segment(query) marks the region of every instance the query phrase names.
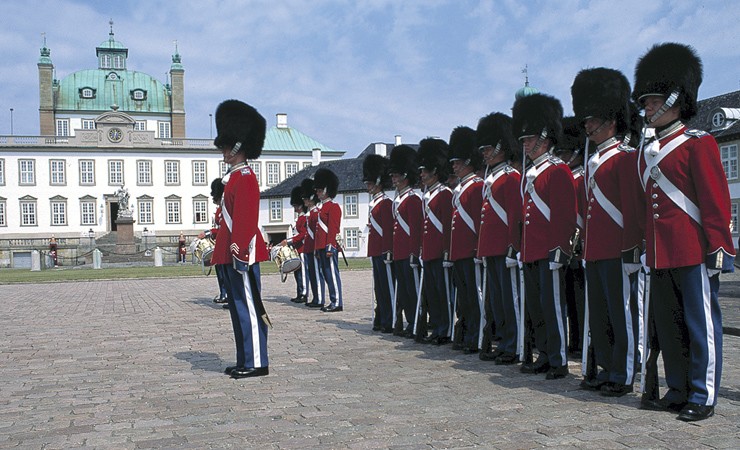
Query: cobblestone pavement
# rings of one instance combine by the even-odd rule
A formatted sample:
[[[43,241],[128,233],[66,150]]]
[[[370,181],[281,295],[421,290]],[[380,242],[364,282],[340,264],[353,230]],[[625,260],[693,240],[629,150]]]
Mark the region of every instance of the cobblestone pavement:
[[[234,381],[222,373],[225,366],[233,364],[234,346],[228,313],[210,300],[216,291],[216,277],[106,281],[0,286],[0,448],[47,449],[100,448],[245,448],[276,449],[391,448],[395,449],[580,447],[587,448],[740,448],[740,337],[725,337],[725,366],[716,417],[691,425],[676,420],[673,414],[641,411],[637,393],[613,400],[579,389],[578,365],[571,362],[569,378],[546,382],[543,375],[523,375],[516,366],[498,366],[452,350],[450,346],[434,347],[370,331],[371,275],[367,270],[343,273],[345,312],[325,313],[288,302],[293,293],[292,279],[283,285],[277,275],[263,276],[263,291],[274,326],[270,336],[270,376]]]

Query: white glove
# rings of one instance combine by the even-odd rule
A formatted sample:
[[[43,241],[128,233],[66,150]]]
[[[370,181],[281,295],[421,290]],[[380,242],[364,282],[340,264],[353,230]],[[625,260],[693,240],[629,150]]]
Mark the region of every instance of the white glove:
[[[419,268],[419,260],[414,255],[410,255],[409,259],[410,265],[410,267],[415,269],[418,268]]]
[[[517,267],[518,263],[518,262],[516,259],[507,257],[505,259],[505,264],[507,268],[512,268]]]
[[[712,277],[721,273],[721,270],[719,269],[707,269],[707,273],[709,277]]]
[[[472,258],[474,259],[474,263],[477,265],[479,265],[483,264],[483,260],[480,258]]]
[[[523,265],[521,257],[521,252],[517,252],[516,255],[517,264],[520,270],[521,269],[523,268]]]
[[[642,264],[636,263],[625,263],[624,262],[623,267],[627,274],[632,274],[638,272],[642,266]]]
[[[549,265],[550,270],[553,271],[558,270],[563,267],[563,265],[562,263],[550,262]]]
[[[583,269],[587,268],[586,267],[586,262],[585,260],[581,260],[581,264]]]
[[[640,257],[640,262],[642,265],[643,269],[646,274],[649,274],[650,272],[650,268],[647,266],[646,261],[646,255],[644,252]]]
[[[452,268],[454,265],[455,264],[451,261],[447,260],[443,260],[443,268]]]

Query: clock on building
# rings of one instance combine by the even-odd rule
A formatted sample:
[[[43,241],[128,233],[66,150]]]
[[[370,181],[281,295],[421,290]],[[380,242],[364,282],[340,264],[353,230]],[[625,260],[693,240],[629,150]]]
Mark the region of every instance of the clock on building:
[[[111,142],[117,143],[121,141],[123,137],[123,133],[122,132],[119,128],[111,128],[108,132],[108,137]]]

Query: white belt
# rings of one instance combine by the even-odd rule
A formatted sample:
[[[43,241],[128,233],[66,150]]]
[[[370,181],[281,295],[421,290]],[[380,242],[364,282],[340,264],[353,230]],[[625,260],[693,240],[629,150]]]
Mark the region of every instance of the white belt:
[[[591,190],[596,200],[599,204],[616,224],[621,228],[624,228],[623,219],[623,215],[613,203],[605,196],[596,183],[594,183]]]

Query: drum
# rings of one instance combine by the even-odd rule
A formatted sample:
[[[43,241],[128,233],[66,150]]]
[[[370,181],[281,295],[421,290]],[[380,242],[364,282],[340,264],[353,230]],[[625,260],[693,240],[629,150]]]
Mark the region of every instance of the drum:
[[[300,269],[301,265],[300,257],[297,251],[293,247],[287,246],[276,246],[271,249],[271,258],[276,264],[279,270],[283,274],[288,274]]]
[[[202,239],[198,240],[194,251],[193,252],[194,256],[200,260],[203,266],[212,266],[211,260],[215,246],[215,241],[211,237],[207,237]]]

